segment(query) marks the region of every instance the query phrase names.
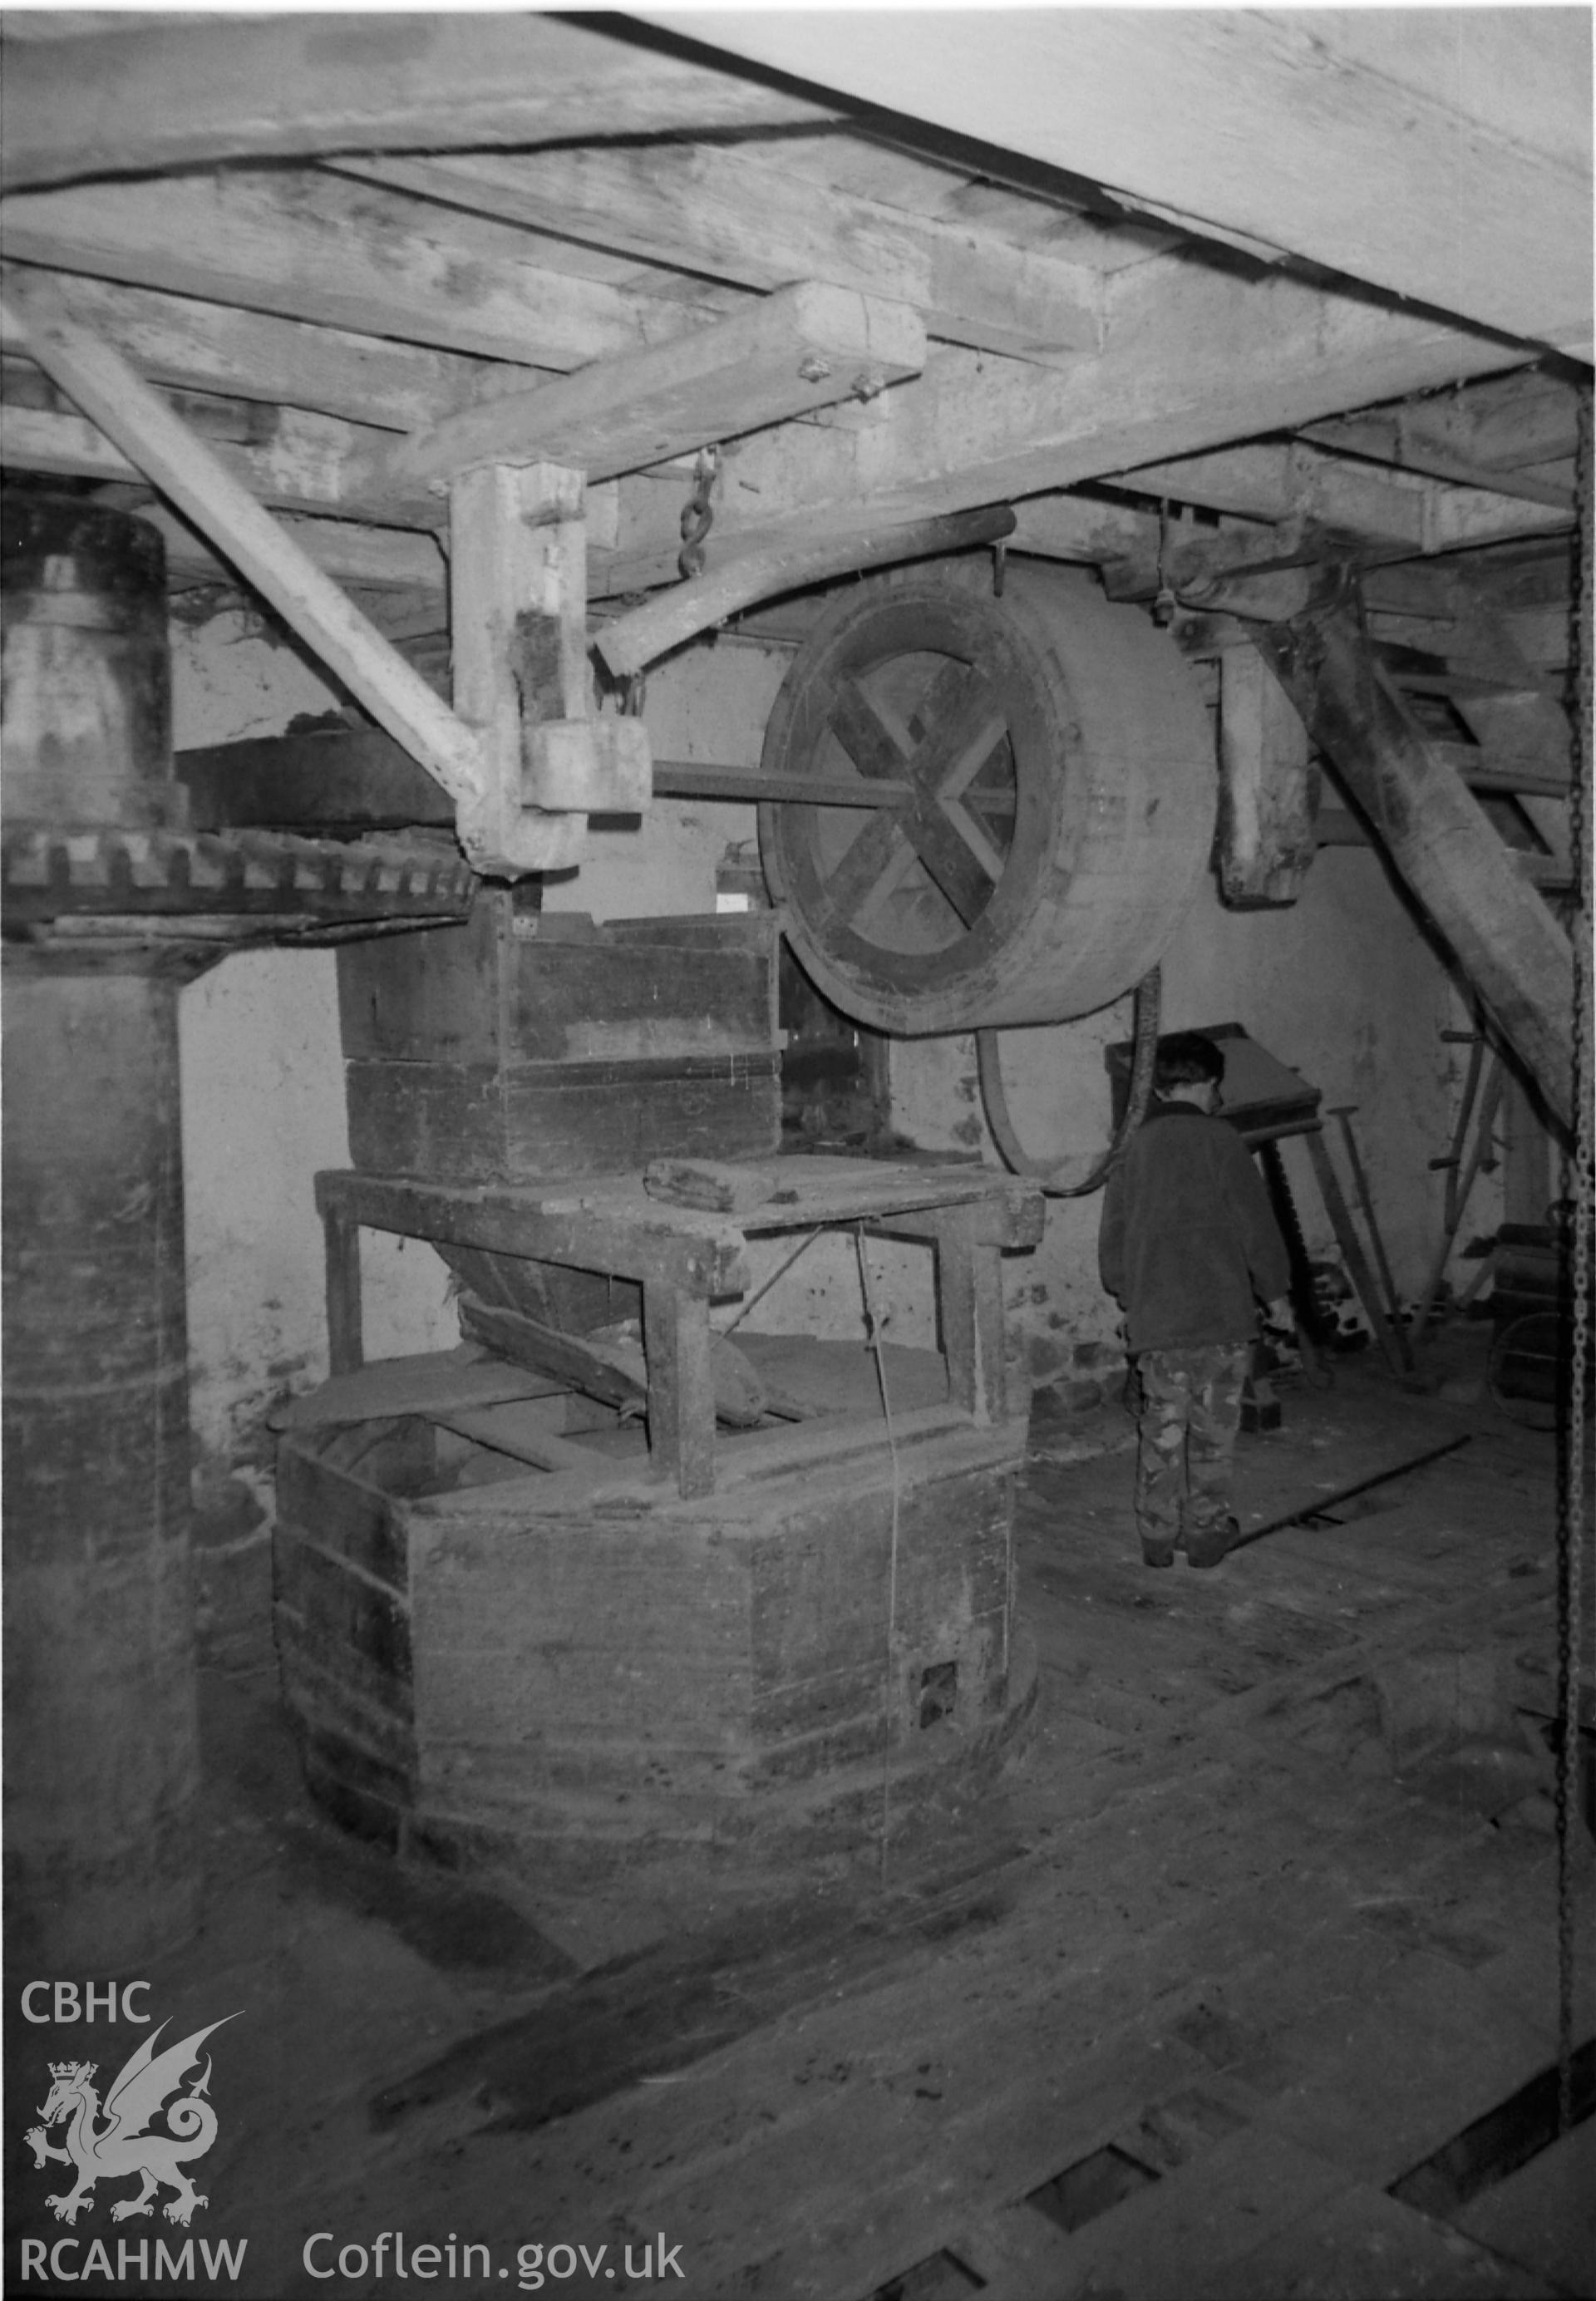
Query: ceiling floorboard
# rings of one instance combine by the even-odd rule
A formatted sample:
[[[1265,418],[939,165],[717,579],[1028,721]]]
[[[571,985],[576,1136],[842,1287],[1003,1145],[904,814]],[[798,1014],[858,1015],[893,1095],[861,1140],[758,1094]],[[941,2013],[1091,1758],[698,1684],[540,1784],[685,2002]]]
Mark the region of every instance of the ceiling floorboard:
[[[1195,230],[1249,240],[1483,325],[1592,356],[1591,15],[1581,8],[1419,10],[1382,46],[1357,29],[1362,11],[1063,9],[939,11],[934,39],[907,40],[897,12],[835,11],[817,38],[813,18],[795,10],[641,13],[714,53],[735,55],[1091,180]],[[1517,86],[1527,76],[1537,94],[1527,103]]]
[[[823,121],[835,107],[776,93],[729,69],[698,67],[549,15],[447,13],[299,15],[100,30],[69,40],[15,43],[0,94],[0,182],[12,188],[243,158],[305,157],[333,151],[516,146],[626,134],[713,131]]]
[[[1096,347],[1099,276],[1052,255],[1020,248],[968,226],[950,225],[791,175],[777,163],[714,146],[680,146],[627,151],[586,150],[419,159],[404,156],[347,163],[349,173],[428,198],[450,200],[548,231],[557,230],[655,262],[766,290],[799,278],[818,280],[918,307],[933,337],[1049,361]]]

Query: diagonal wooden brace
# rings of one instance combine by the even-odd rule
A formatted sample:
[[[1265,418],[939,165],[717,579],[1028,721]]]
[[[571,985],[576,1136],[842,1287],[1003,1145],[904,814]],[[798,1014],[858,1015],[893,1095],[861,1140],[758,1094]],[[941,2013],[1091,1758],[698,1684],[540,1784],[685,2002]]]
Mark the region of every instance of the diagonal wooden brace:
[[[21,294],[7,287],[4,326],[99,428],[252,584],[455,801],[460,843],[473,868],[487,875],[511,876],[575,864],[581,850],[588,805],[639,806],[638,797],[571,799],[580,778],[566,770],[524,789],[518,688],[514,688],[513,741],[489,712],[453,712],[252,494],[241,485],[116,350],[76,323],[36,288]],[[637,791],[636,736],[627,735],[614,749],[615,773],[595,771],[587,780],[592,791]],[[569,654],[584,615],[579,564]],[[507,594],[492,601],[497,630],[514,618]],[[538,793],[544,784],[567,794],[555,812]]]

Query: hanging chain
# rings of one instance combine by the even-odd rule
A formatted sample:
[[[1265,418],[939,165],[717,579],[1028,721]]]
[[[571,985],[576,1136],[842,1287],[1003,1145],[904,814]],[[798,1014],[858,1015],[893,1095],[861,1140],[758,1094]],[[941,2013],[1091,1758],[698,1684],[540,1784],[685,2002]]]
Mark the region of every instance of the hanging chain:
[[[1160,500],[1158,538],[1156,573],[1157,589],[1150,611],[1152,622],[1161,628],[1166,628],[1173,621],[1179,604],[1166,572],[1166,560],[1170,519],[1170,503],[1168,498]]]
[[[679,522],[683,544],[677,564],[683,581],[701,573],[705,564],[704,543],[714,521],[711,497],[719,473],[721,450],[715,445],[699,450],[695,467],[694,484]]]
[[[1572,1837],[1580,1806],[1583,1550],[1587,1527],[1585,1482],[1586,1417],[1592,1378],[1590,1340],[1593,1192],[1596,1188],[1596,1151],[1592,1134],[1592,772],[1593,566],[1592,563],[1592,395],[1588,386],[1581,392],[1578,438],[1579,555],[1574,638],[1575,673],[1575,769],[1570,793],[1574,886],[1571,933],[1574,955],[1574,1151],[1566,1196],[1573,1200],[1568,1250],[1572,1259],[1570,1377],[1563,1440],[1562,1507],[1558,1534],[1560,1746],[1557,1785],[1558,1986],[1558,2132],[1572,2129],[1575,1941]]]

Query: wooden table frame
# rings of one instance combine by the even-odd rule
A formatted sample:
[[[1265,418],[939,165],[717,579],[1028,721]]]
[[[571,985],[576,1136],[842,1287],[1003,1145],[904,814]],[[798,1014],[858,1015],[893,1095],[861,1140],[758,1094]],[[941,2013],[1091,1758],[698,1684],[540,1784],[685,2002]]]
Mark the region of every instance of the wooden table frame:
[[[980,1427],[1003,1421],[1007,1412],[1000,1253],[1035,1245],[1042,1235],[1043,1201],[1033,1188],[974,1165],[933,1166],[801,1157],[765,1163],[773,1197],[736,1218],[684,1209],[648,1196],[634,1176],[524,1185],[452,1186],[345,1172],[322,1172],[314,1184],[324,1230],[330,1372],[347,1375],[363,1364],[360,1230],[363,1227],[596,1271],[641,1284],[650,1447],[656,1468],[686,1498],[712,1494],[716,1477],[710,1302],[748,1291],[747,1239],[792,1229],[859,1225],[873,1234],[907,1237],[935,1247],[937,1308],[953,1406]]]

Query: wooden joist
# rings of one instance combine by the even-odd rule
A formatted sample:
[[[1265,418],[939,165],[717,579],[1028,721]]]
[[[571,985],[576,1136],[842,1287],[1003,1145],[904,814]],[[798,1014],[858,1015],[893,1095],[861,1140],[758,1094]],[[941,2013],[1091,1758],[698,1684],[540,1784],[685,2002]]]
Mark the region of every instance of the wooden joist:
[[[722,470],[709,565],[739,537],[744,548],[778,548],[836,530],[963,511],[1017,496],[1053,498],[1021,517],[1037,522],[1036,548],[1059,550],[1048,533],[1064,518],[1063,555],[1100,558],[1095,533],[1133,519],[1145,543],[1157,524],[1124,507],[1061,510],[1057,494],[1075,481],[1205,448],[1216,440],[1315,419],[1356,397],[1422,388],[1500,364],[1500,347],[1417,316],[1391,314],[1282,278],[1258,284],[1152,261],[1120,275],[1109,290],[1107,330],[1100,358],[1067,372],[947,347],[893,392],[893,423],[856,431],[814,423],[778,425],[746,438]],[[221,458],[262,500],[288,509],[361,514],[395,526],[439,524],[437,500],[383,493],[375,478],[390,441],[377,430],[283,407],[259,444],[227,443]],[[594,550],[594,589],[614,592],[676,580],[684,480],[639,475],[621,481],[616,532]],[[17,466],[127,478],[128,463],[90,424],[50,411],[7,410],[7,456]]]
[[[709,565],[739,531],[773,544],[784,520],[798,532],[879,519],[933,515],[1067,488],[1079,481],[1264,431],[1291,428],[1371,395],[1381,397],[1500,367],[1501,346],[1418,314],[1395,314],[1281,276],[1258,283],[1155,260],[1121,273],[1108,289],[1102,353],[1065,372],[943,347],[895,397],[891,425],[864,434],[810,424],[752,436],[723,472]],[[621,588],[670,580],[675,566],[680,495],[647,486],[629,499],[623,481],[622,528],[609,582]]]
[[[1099,280],[1092,271],[1045,252],[1018,247],[989,232],[927,217],[782,171],[779,156],[751,158],[743,150],[702,146],[555,150],[528,155],[472,155],[441,159],[399,156],[338,164],[371,180],[629,253],[654,263],[764,290],[807,277],[914,305],[934,337],[1049,364],[1097,347]]]
[[[1412,472],[1388,472],[1297,442],[1264,442],[1114,473],[1114,483],[1147,494],[1271,522],[1308,521],[1322,532],[1359,538],[1427,554],[1488,542],[1560,531],[1572,523],[1572,506],[1565,499],[1560,507],[1496,490],[1479,481],[1450,486]]]
[[[252,424],[227,427],[255,437],[214,437],[211,416],[225,416],[226,403],[197,406],[186,397],[174,412],[217,463],[259,501],[278,508],[313,514],[338,513],[394,529],[439,529],[447,515],[438,499],[424,490],[405,498],[380,491],[373,479],[391,434],[284,406]],[[8,468],[117,481],[138,477],[138,467],[104,428],[79,414],[7,403],[0,406],[0,454]]]
[[[1310,428],[1304,436],[1320,445],[1405,472],[1424,473],[1559,510],[1572,522],[1576,504],[1570,484],[1542,478],[1533,473],[1470,464],[1440,446],[1409,438],[1400,420],[1345,418]]]
[[[524,390],[538,381],[538,372],[518,364],[486,360],[144,288],[46,271],[41,281],[70,314],[114,345],[146,379],[164,386],[208,390],[241,400],[283,405],[406,433],[506,390]]]
[[[1526,492],[1532,500],[1570,501],[1567,488],[1555,497],[1525,469],[1573,456],[1576,446],[1578,396],[1574,384],[1561,377],[1527,369],[1455,392],[1327,421],[1305,435],[1325,446],[1413,470],[1468,479],[1471,484],[1494,485],[1505,493]]]
[[[325,573],[358,589],[410,595],[443,592],[447,581],[446,563],[437,540],[432,536],[330,518],[300,518],[288,515],[278,520],[284,531]],[[158,529],[165,541],[169,573],[230,581],[237,573],[189,522],[163,504],[153,503],[139,508],[139,516]]]
[[[15,195],[0,205],[0,232],[10,258],[347,330],[560,372],[687,333],[719,311],[624,290],[607,282],[543,268],[519,252],[522,236],[479,219],[470,245],[463,247],[449,212],[320,172],[229,173]]]
[[[174,24],[104,31],[8,49],[0,127],[4,182],[8,187],[249,156],[266,158],[396,147],[445,149],[678,130],[698,132],[823,121],[826,108],[731,74],[685,63],[550,16],[439,13],[416,15],[301,16]]]
[[[576,375],[453,414],[396,446],[386,459],[383,476],[397,493],[416,490],[478,464],[536,456],[579,468],[591,479],[606,479],[851,397],[868,397],[923,367],[926,339],[918,316],[907,306],[809,280],[781,289],[750,308],[669,343],[585,368]]]

